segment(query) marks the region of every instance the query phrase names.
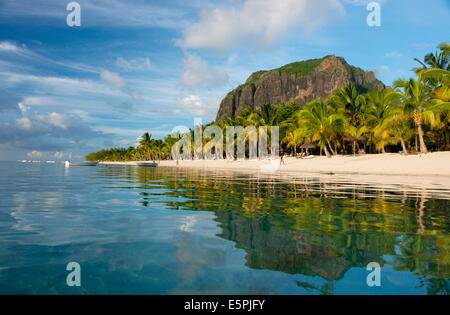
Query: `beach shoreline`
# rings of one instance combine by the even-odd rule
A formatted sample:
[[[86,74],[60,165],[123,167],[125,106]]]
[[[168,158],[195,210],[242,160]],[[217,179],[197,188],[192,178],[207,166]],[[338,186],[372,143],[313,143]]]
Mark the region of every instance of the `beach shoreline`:
[[[275,173],[310,173],[357,175],[387,175],[406,176],[449,177],[450,181],[450,152],[435,152],[435,153],[412,155],[407,156],[396,153],[379,154],[375,155],[341,156],[335,156],[330,159],[323,156],[319,156],[309,159],[299,159],[287,156],[284,160],[285,163],[280,165],[280,160],[239,160],[235,161],[229,160],[179,160],[177,166],[177,161],[161,161],[159,167],[175,167],[184,168],[207,169],[239,170]],[[104,165],[134,165],[141,162],[100,162]]]

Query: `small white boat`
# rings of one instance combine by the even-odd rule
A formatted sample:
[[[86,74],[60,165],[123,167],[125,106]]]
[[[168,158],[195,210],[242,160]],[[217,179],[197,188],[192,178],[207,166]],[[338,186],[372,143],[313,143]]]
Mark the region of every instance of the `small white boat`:
[[[73,166],[98,166],[99,164],[99,162],[74,162],[66,161],[65,164],[66,167]]]
[[[143,167],[149,167],[154,168],[158,167],[158,163],[152,162],[154,163],[139,162],[135,164],[138,166]]]

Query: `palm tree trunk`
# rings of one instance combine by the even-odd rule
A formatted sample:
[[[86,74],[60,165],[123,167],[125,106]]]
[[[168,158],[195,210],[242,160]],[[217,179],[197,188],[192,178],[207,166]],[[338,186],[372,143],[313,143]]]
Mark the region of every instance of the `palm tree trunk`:
[[[329,147],[332,154],[332,155],[336,155],[335,151],[334,151],[329,139],[325,140],[327,141]]]
[[[406,156],[407,155],[409,154],[408,150],[406,146],[406,144],[403,138],[400,138],[401,145],[402,145],[403,152]]]
[[[447,150],[450,149],[450,144],[449,129],[449,125],[448,120],[446,120],[444,128],[444,133],[445,145]]]
[[[356,141],[353,141],[353,155],[356,155]]]
[[[323,146],[325,153],[327,157],[327,158],[331,158],[331,155],[328,150],[326,144],[323,145]]]
[[[428,153],[428,150],[425,143],[424,138],[424,134],[423,129],[421,124],[419,124],[418,127],[419,138],[420,144],[420,152],[423,153]]]

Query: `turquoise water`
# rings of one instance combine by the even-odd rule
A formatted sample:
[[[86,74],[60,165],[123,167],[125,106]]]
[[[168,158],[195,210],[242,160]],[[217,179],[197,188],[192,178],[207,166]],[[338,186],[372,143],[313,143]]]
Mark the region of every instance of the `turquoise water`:
[[[156,169],[116,166],[66,168],[62,165],[9,163],[0,162],[0,294],[448,294],[450,290],[450,193],[441,187],[428,191],[402,190],[346,181],[331,175],[324,178],[306,177],[288,181],[282,176],[260,176],[222,171],[182,170],[163,168]],[[66,265],[70,262],[78,262],[81,267],[81,287],[68,287]],[[366,280],[369,273],[365,268],[371,261],[381,264],[381,287],[368,287]]]

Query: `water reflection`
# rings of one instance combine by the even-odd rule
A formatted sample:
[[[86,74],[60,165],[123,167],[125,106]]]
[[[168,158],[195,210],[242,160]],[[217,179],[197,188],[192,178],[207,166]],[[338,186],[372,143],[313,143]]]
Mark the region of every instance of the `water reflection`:
[[[386,274],[381,293],[412,293],[449,294],[450,264],[450,189],[437,180],[424,186],[424,181],[395,183],[395,177],[382,184],[369,177],[268,175],[250,174],[225,171],[212,171],[160,168],[116,167],[81,168],[76,171],[46,165],[44,170],[22,170],[29,178],[18,177],[12,186],[9,177],[0,174],[0,293],[11,292],[36,293],[45,286],[47,293],[67,293],[67,289],[56,284],[65,272],[59,267],[69,261],[77,261],[92,272],[89,281],[76,293],[227,293],[231,294],[310,293],[326,294],[341,293],[370,293],[365,284],[365,268],[369,262],[380,262]],[[53,275],[44,283],[29,284],[30,272]]]
[[[192,170],[175,170],[167,169],[151,170],[132,168],[102,169],[106,176],[116,176],[124,179],[129,188],[146,190],[139,193],[143,205],[162,202],[171,209],[182,210],[213,211],[222,230],[218,236],[235,242],[237,247],[245,250],[246,265],[255,269],[268,269],[287,273],[321,277],[330,281],[342,280],[348,270],[355,267],[364,268],[369,262],[376,261],[382,264],[389,263],[396,271],[408,271],[431,279],[421,282],[424,286],[433,287],[430,292],[446,293],[450,271],[449,237],[450,225],[450,210],[448,198],[450,194],[443,187],[417,190],[410,187],[400,192],[394,184],[395,189],[367,184],[342,182],[334,179],[328,181],[312,177],[298,178],[287,183],[283,178],[269,178],[223,171],[219,172]],[[387,254],[391,259],[385,261]],[[164,192],[158,192],[164,186]],[[164,183],[158,180],[165,178]]]

